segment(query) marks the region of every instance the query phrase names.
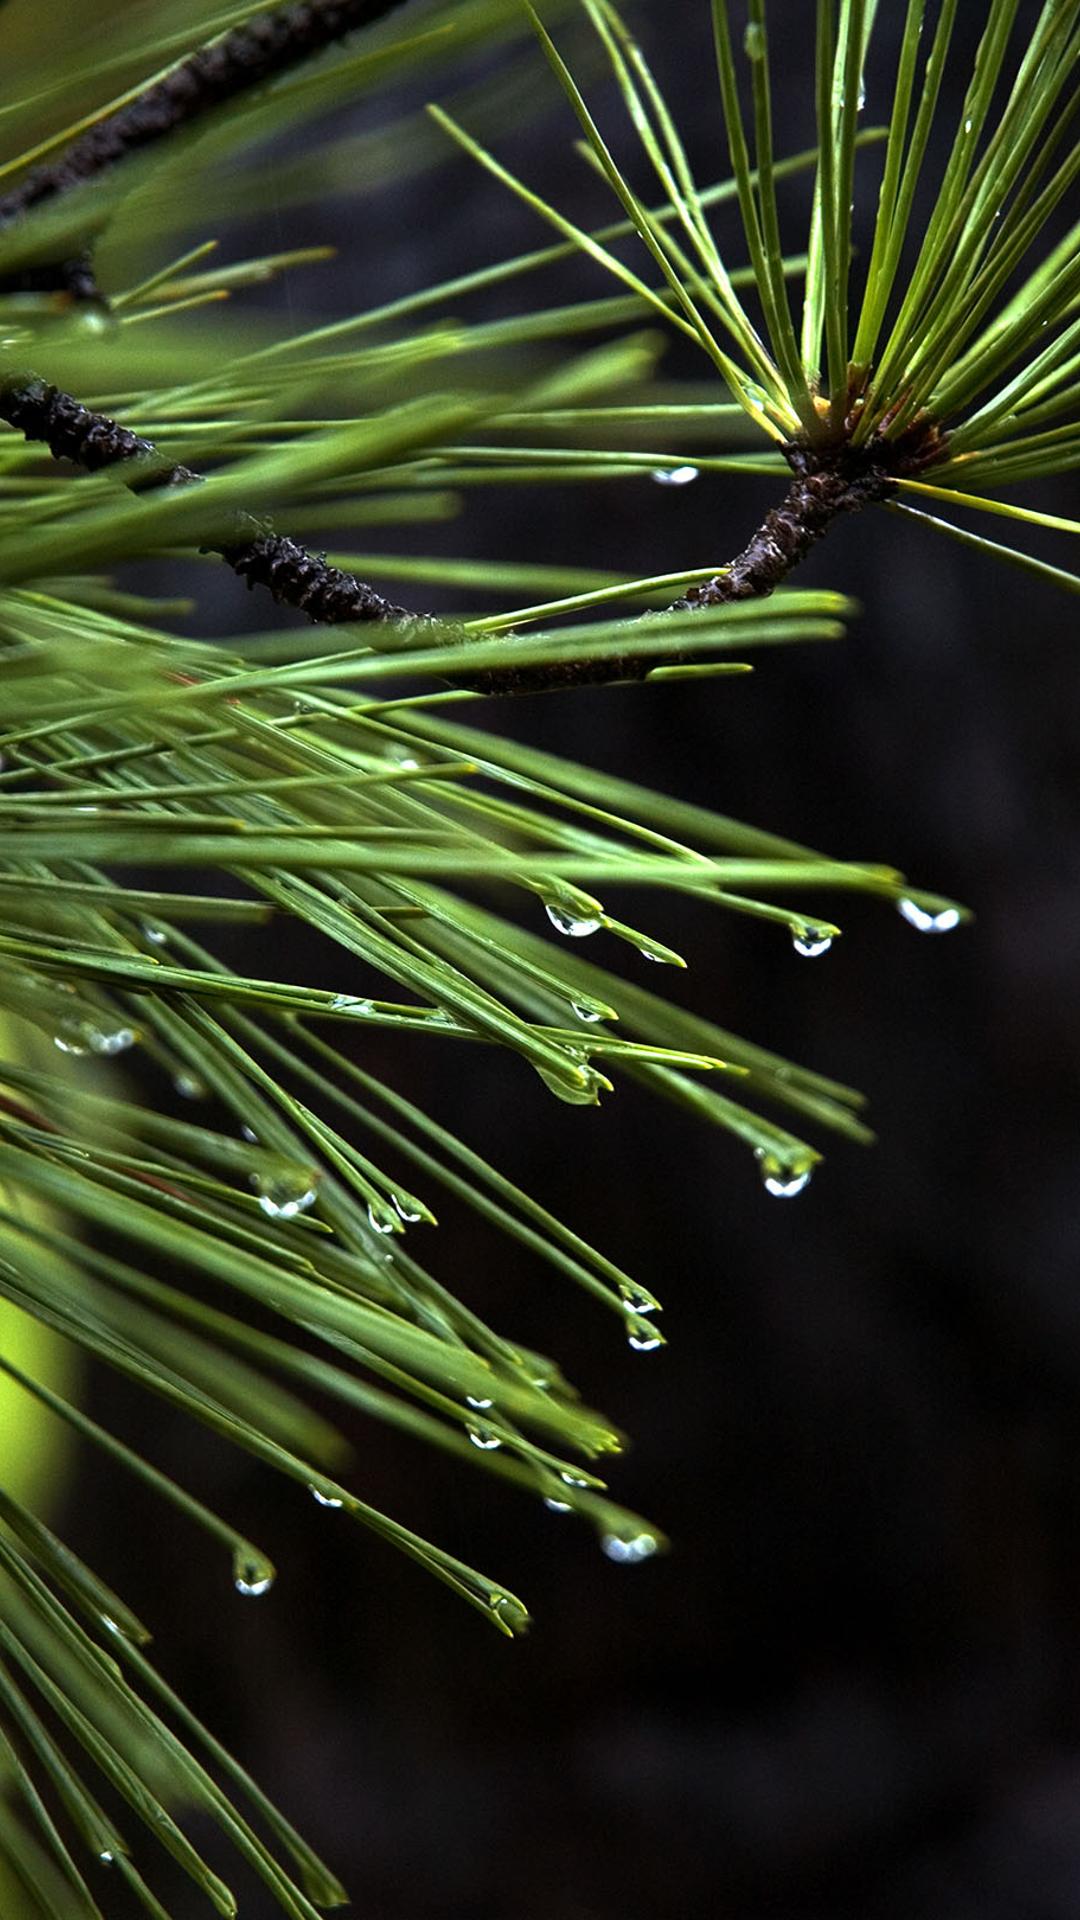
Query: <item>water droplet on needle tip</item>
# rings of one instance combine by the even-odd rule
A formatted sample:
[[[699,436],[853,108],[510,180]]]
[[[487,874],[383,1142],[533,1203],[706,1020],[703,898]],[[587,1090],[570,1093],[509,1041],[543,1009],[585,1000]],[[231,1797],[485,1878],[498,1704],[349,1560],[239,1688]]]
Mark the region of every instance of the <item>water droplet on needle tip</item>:
[[[602,922],[601,918],[586,911],[578,911],[561,904],[549,901],[544,903],[546,914],[553,927],[562,935],[572,938],[583,938],[593,934],[600,929]]]
[[[806,1189],[812,1175],[812,1166],[787,1163],[778,1155],[769,1152],[763,1148],[757,1148],[755,1154],[765,1191],[773,1197],[795,1197]]]
[[[906,897],[897,901],[897,910],[906,921],[920,933],[941,934],[954,930],[960,923],[962,917],[960,909],[951,905],[944,906],[936,911],[923,907],[914,899]]]

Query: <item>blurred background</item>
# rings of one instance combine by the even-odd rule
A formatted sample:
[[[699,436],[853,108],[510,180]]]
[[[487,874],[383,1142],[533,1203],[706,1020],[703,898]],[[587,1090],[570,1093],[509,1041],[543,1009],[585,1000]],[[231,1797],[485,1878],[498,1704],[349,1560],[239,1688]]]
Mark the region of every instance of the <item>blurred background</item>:
[[[854,593],[864,609],[843,644],[763,655],[747,679],[545,696],[484,709],[484,722],[846,857],[885,861],[975,910],[973,927],[924,939],[880,902],[820,899],[845,927],[830,955],[808,964],[779,930],[657,896],[643,924],[691,961],[665,988],[732,1029],[866,1091],[878,1146],[831,1145],[810,1189],[787,1203],[766,1196],[745,1150],[624,1086],[599,1109],[567,1109],[500,1055],[382,1042],[376,1064],[654,1290],[665,1303],[666,1350],[636,1355],[595,1307],[447,1202],[434,1269],[502,1330],[546,1351],[634,1440],[611,1485],[671,1535],[671,1554],[638,1566],[611,1565],[586,1529],[374,1425],[354,1423],[356,1490],[522,1593],[536,1616],[529,1639],[506,1644],[414,1566],[111,1376],[90,1379],[87,1406],[265,1545],[281,1571],[265,1599],[222,1598],[221,1568],[190,1535],[99,1459],[78,1464],[54,1524],[155,1629],[158,1664],[341,1873],[364,1920],[758,1920],[1072,1920],[1080,1906],[1080,1704],[1077,1519],[1080,1490],[1080,1005],[1080,788],[1074,763],[1080,680],[1074,601],[880,510],[837,527],[801,577]],[[338,261],[267,292],[299,317],[342,314],[544,239],[539,223],[465,160],[386,185],[230,231],[237,244],[336,244]],[[741,547],[776,491],[767,481],[715,476],[675,490],[642,478],[551,494],[477,490],[458,523],[419,529],[425,549],[651,572],[722,561]],[[705,182],[727,171],[703,0],[632,9]],[[500,155],[577,218],[610,218],[605,191],[574,158],[569,110],[538,64],[530,109],[497,138]],[[776,119],[789,149],[812,143],[811,7],[778,4]],[[237,583],[204,567],[196,578],[207,633],[264,621]],[[867,80],[866,120],[884,113],[902,8],[885,5]],[[984,6],[962,8],[945,116],[955,117]],[[339,131],[362,142],[409,99],[400,92],[352,108]],[[598,71],[589,95],[607,132],[621,123],[612,88]],[[577,267],[546,285],[545,298],[606,287]],[[243,1920],[270,1920],[268,1896],[239,1878]],[[179,1875],[167,1898],[181,1920],[205,1910]],[[705,368],[671,346],[664,374],[702,380]],[[483,309],[509,313],[532,290],[509,288]],[[479,93],[498,78],[478,56],[465,79]],[[718,221],[720,244],[740,258],[734,221]],[[1065,486],[1027,500],[1071,510]]]

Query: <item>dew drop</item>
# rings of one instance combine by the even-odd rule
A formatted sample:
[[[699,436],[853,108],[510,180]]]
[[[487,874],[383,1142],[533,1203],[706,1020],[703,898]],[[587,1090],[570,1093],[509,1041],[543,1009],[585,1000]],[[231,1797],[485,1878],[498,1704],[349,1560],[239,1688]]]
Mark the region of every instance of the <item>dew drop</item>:
[[[271,1219],[290,1219],[305,1212],[317,1199],[317,1186],[313,1183],[311,1169],[299,1168],[294,1171],[269,1174],[255,1173],[249,1177],[258,1197],[258,1203],[262,1211]]]
[[[477,1397],[470,1395],[466,1395],[466,1403],[475,1410],[482,1411],[490,1410],[494,1404],[493,1399],[485,1397]]]
[[[233,1570],[235,1590],[244,1597],[258,1597],[270,1590],[275,1578],[275,1570],[270,1562],[246,1549],[241,1549],[234,1555]]]
[[[786,1164],[778,1155],[770,1153],[762,1147],[754,1150],[763,1184],[767,1193],[774,1197],[794,1197],[804,1191],[811,1179],[812,1167]]]
[[[259,1597],[267,1592],[273,1584],[272,1577],[263,1576],[252,1580],[236,1579],[235,1588],[238,1593],[246,1597]]]
[[[344,993],[336,993],[329,1003],[329,1010],[336,1012],[347,1012],[362,1016],[371,1014],[373,1010],[373,1004],[370,999]]]
[[[626,1325],[628,1344],[636,1352],[647,1352],[655,1350],[664,1344],[664,1339],[657,1328],[648,1320],[638,1316],[632,1315],[627,1318]]]
[[[561,1500],[554,1496],[545,1496],[543,1503],[548,1510],[558,1513],[564,1513],[572,1510],[572,1503]]]
[[[621,1564],[635,1564],[653,1556],[656,1552],[659,1544],[655,1536],[646,1532],[635,1534],[606,1533],[601,1538],[601,1549],[610,1560]]]
[[[91,1021],[81,1017],[73,1017],[62,1021],[54,1037],[54,1045],[62,1052],[77,1056],[93,1053],[107,1057],[121,1053],[134,1045],[137,1038],[135,1030],[126,1026],[113,1029],[101,1029]]]
[[[522,1603],[510,1595],[499,1592],[491,1592],[488,1601],[489,1608],[505,1632],[515,1636],[527,1632],[530,1622],[530,1618],[527,1610]]]
[[[341,1497],[326,1492],[313,1482],[309,1486],[309,1490],[313,1498],[320,1506],[330,1509],[339,1509],[343,1507],[344,1503]]]
[[[587,1480],[583,1477],[567,1470],[560,1471],[560,1479],[568,1486],[580,1488],[585,1488],[588,1484]]]
[[[766,40],[765,31],[760,22],[749,22],[745,29],[743,39],[744,52],[750,60],[755,61],[761,60],[764,56],[766,51]]]
[[[966,135],[970,135],[972,130],[973,123],[972,119],[969,117],[965,119],[964,126],[964,131]]]
[[[820,957],[829,951],[833,944],[833,935],[822,928],[810,925],[805,925],[792,930],[792,942],[795,953],[803,957],[810,958]]]
[[[99,1852],[98,1857],[100,1863],[107,1866],[111,1866],[114,1862],[114,1855],[111,1850],[105,1849]]]
[[[961,910],[951,905],[934,912],[923,908],[912,898],[903,898],[897,902],[897,908],[902,917],[920,933],[941,934],[953,930],[961,923]]]
[[[253,1130],[247,1125],[243,1125],[240,1130],[242,1139],[250,1144],[258,1144],[257,1136]]]
[[[595,1024],[606,1018],[605,1011],[598,1003],[582,999],[570,1001],[572,1013],[585,1024]]]
[[[125,1051],[135,1044],[137,1035],[134,1029],[125,1026],[111,1030],[92,1029],[90,1033],[90,1046],[92,1051],[103,1056],[110,1057]]]
[[[86,1027],[82,1021],[70,1020],[64,1022],[54,1035],[54,1046],[63,1053],[76,1056],[85,1056],[90,1050]]]
[[[601,928],[602,920],[596,914],[585,911],[576,911],[563,904],[545,901],[545,911],[550,922],[559,933],[569,938],[582,938],[593,934]]]
[[[196,1075],[186,1072],[181,1072],[175,1076],[173,1083],[175,1092],[182,1098],[191,1100],[207,1098],[208,1090],[204,1081]]]
[[[554,1095],[567,1104],[578,1106],[594,1106],[598,1104],[601,1087],[606,1084],[594,1070],[586,1069],[579,1075],[571,1075],[570,1071],[559,1072],[537,1064],[535,1070],[540,1078]]]
[[[692,465],[686,464],[667,468],[659,468],[652,470],[651,477],[656,484],[668,487],[680,488],[692,483],[699,477],[699,469]]]
[[[502,1445],[502,1441],[492,1428],[485,1424],[471,1421],[466,1424],[466,1431],[469,1439],[479,1450],[490,1451],[499,1449]]]
[[[167,943],[168,935],[167,931],[164,927],[147,922],[143,924],[141,931],[144,939],[150,945],[160,947]]]
[[[400,1219],[407,1224],[415,1224],[423,1219],[423,1213],[417,1206],[415,1199],[410,1195],[391,1193],[391,1202]]]
[[[659,1303],[643,1288],[632,1282],[622,1282],[619,1288],[620,1296],[624,1304],[633,1314],[647,1316],[659,1310]]]
[[[367,1214],[369,1223],[373,1230],[381,1234],[389,1234],[394,1232],[396,1228],[396,1219],[392,1210],[379,1203],[373,1201],[368,1203]]]

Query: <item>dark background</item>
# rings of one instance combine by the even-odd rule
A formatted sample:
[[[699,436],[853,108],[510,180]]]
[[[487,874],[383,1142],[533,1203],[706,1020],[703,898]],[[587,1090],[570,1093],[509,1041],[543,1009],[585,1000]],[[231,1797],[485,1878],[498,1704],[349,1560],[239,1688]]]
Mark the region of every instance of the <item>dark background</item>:
[[[884,860],[974,908],[976,924],[943,939],[920,938],[881,902],[835,902],[846,937],[812,966],[775,930],[656,897],[646,923],[692,961],[664,987],[739,1032],[867,1091],[881,1142],[870,1151],[833,1143],[811,1189],[787,1205],[765,1197],[745,1150],[624,1086],[598,1110],[567,1110],[493,1053],[422,1061],[424,1092],[439,1113],[661,1295],[668,1348],[635,1356],[587,1300],[447,1207],[436,1271],[502,1328],[555,1353],[573,1380],[635,1438],[612,1486],[671,1534],[671,1555],[630,1569],[604,1560],[588,1531],[373,1426],[355,1424],[357,1490],[521,1591],[536,1615],[530,1639],[506,1644],[413,1566],[198,1431],[99,1378],[91,1404],[247,1529],[279,1562],[278,1586],[258,1604],[231,1597],[213,1553],[95,1461],[81,1468],[60,1528],[156,1629],[158,1662],[341,1872],[364,1920],[705,1920],[1071,1920],[1080,1908],[1080,1781],[1076,1532],[1080,1445],[1080,1187],[1077,1152],[1080,799],[1073,758],[1080,685],[1074,601],[878,510],[837,528],[801,578],[854,592],[865,610],[843,644],[764,656],[748,680],[551,696],[492,711],[491,723],[844,856]],[[486,492],[457,528],[420,530],[424,547],[655,571],[721,560],[740,547],[771,497],[768,483],[716,477],[675,492],[641,479],[560,497]],[[335,239],[343,248],[330,296],[343,311],[544,238],[532,221],[466,162],[372,199],[311,211],[292,240]],[[725,165],[702,0],[637,10],[704,180]],[[499,148],[560,202],[602,220],[608,203],[567,155],[573,128],[552,87],[550,112]],[[787,149],[811,141],[810,5],[779,4],[779,119]],[[885,2],[866,111],[884,113],[900,7]],[[385,1043],[378,1066],[412,1090],[419,1064]],[[235,630],[246,609],[228,581],[207,617]],[[270,1916],[268,1897],[240,1880],[244,1920]],[[170,1896],[180,1920],[205,1910],[181,1881]],[[971,45],[984,8],[963,7],[957,46]],[[705,367],[672,352],[666,370],[702,379]],[[964,62],[956,59],[947,108],[959,112]],[[1071,510],[1065,483],[1036,497]],[[610,87],[590,94],[616,126]],[[1069,564],[1063,536],[1041,550]]]

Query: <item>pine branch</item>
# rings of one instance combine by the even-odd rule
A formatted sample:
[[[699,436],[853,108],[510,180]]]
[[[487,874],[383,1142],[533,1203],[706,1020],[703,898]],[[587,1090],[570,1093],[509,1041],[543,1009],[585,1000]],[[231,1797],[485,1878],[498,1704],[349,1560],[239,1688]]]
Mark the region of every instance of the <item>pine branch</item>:
[[[115,112],[90,127],[56,159],[36,167],[0,201],[0,230],[31,210],[95,178],[112,167],[325,50],[351,32],[376,23],[403,4],[406,0],[298,0],[252,19],[197,50]],[[79,300],[99,297],[90,257],[81,257],[35,267],[17,277],[19,291],[63,289]],[[14,280],[8,280],[5,290],[15,290]]]
[[[92,473],[122,462],[140,461],[146,469],[142,484],[188,484],[201,478],[182,464],[164,468],[155,445],[103,414],[90,410],[70,395],[34,377],[5,382],[0,399],[0,414],[29,441],[42,441],[56,459],[66,459]],[[137,475],[127,484],[138,486]]]
[[[899,470],[895,462],[896,449],[883,442],[857,456],[845,445],[815,450],[795,442],[782,448],[794,475],[781,504],[769,510],[743,550],[721,571],[667,607],[670,614],[769,596],[807,555],[838,518],[888,498],[897,488]],[[645,678],[656,662],[636,652],[631,641],[623,653],[585,661],[568,661],[562,665],[501,669],[476,677],[472,684],[478,691],[497,694],[535,692]],[[673,655],[671,664],[687,663],[691,655]]]
[[[90,410],[71,396],[35,378],[7,383],[0,392],[0,416],[31,441],[43,441],[55,458],[65,458],[93,473],[115,465],[132,465],[136,470],[128,484],[138,491],[153,486],[198,484],[204,477],[184,465],[164,465],[156,445],[105,415]],[[373,620],[403,622],[418,618],[389,601],[354,576],[322,561],[292,540],[266,530],[248,516],[240,516],[244,530],[255,528],[249,537],[211,546],[250,587],[265,586],[277,602],[294,606],[322,625]]]
[[[846,440],[814,448],[792,442],[783,449],[794,474],[783,502],[770,510],[745,547],[726,568],[670,605],[666,612],[692,611],[770,595],[808,554],[836,520],[895,494],[899,479],[918,472],[943,457],[945,442],[931,422],[919,421],[900,440],[877,439],[864,449],[853,449]],[[436,622],[438,616],[397,606],[352,573],[330,565],[297,542],[241,515],[242,539],[208,544],[250,587],[264,586],[278,603],[293,606],[317,624]],[[132,465],[131,487],[196,484],[204,477],[184,465],[166,465],[154,443],[35,377],[23,376],[0,387],[0,416],[29,440],[45,443],[53,454],[95,472],[114,465]],[[629,639],[624,650],[600,657],[500,668],[445,678],[455,686],[494,696],[561,690],[645,679],[657,662]],[[684,664],[695,655],[672,653],[667,664]],[[627,622],[628,637],[639,623]]]

